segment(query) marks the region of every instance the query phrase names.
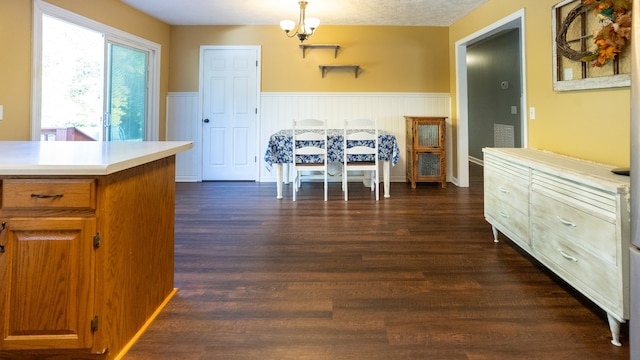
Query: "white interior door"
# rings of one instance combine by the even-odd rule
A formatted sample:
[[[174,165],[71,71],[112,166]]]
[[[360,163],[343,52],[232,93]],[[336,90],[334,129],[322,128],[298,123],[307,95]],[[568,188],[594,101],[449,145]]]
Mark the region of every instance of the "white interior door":
[[[203,49],[201,58],[202,64],[202,115],[203,159],[202,180],[256,180],[257,154],[256,150],[257,136],[258,50],[248,48],[222,48],[220,49]]]

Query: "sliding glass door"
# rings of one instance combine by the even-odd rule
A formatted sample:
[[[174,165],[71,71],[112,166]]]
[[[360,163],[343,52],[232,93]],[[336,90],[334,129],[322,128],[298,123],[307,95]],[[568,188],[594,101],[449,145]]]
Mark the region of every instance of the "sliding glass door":
[[[158,140],[158,113],[159,45],[95,22],[38,0],[34,0],[34,71],[32,122],[32,139],[47,141],[135,141]]]
[[[146,111],[147,106],[148,52],[109,42],[108,49],[107,88],[107,99],[104,126],[105,141],[145,141]]]

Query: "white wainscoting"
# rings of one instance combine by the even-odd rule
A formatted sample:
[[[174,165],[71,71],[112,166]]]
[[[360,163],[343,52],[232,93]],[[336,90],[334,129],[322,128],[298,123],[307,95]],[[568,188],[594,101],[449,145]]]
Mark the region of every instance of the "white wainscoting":
[[[196,182],[201,180],[201,141],[199,135],[201,124],[201,120],[199,116],[198,102],[199,98],[198,92],[174,92],[168,93],[166,107],[166,140],[173,141],[194,141],[194,146],[192,149],[176,154],[176,181],[183,182]]]
[[[270,135],[282,129],[291,128],[292,120],[298,118],[316,118],[328,120],[328,127],[342,128],[344,119],[360,118],[364,117],[377,119],[381,128],[396,135],[400,151],[399,163],[391,170],[391,182],[406,182],[406,154],[405,115],[422,116],[444,116],[450,119],[451,109],[451,97],[449,93],[278,93],[264,92],[260,94],[258,141],[258,182],[274,182],[276,178],[275,169],[271,169],[264,160],[264,155]],[[199,112],[198,105],[199,96],[197,92],[188,93],[169,93],[167,101],[167,140],[193,140],[195,148],[177,157],[177,181],[201,181],[201,121],[198,117]],[[447,153],[452,154],[450,147],[452,138],[451,123],[447,122]],[[450,154],[447,158],[447,176],[451,178],[452,158]]]
[[[405,115],[426,116],[445,116],[450,118],[451,108],[451,98],[449,93],[261,93],[260,119],[261,123],[260,140],[261,149],[265,149],[270,135],[284,128],[291,128],[292,120],[298,118],[317,118],[327,120],[329,128],[342,128],[344,119],[363,118],[370,118],[378,120],[380,128],[388,131],[396,135],[400,150],[400,158],[398,164],[391,170],[391,182],[406,182],[406,156]],[[264,161],[264,152],[261,157],[260,181],[275,181],[275,171],[261,171],[268,168]],[[451,131],[447,129],[448,144],[452,143],[450,137]],[[450,162],[446,168],[451,169]]]

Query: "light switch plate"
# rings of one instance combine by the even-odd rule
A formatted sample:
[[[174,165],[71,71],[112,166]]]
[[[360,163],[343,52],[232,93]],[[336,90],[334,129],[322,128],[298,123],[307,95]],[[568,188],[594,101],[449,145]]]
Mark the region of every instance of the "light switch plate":
[[[3,105],[0,105],[0,120],[3,120]]]
[[[535,119],[536,115],[535,111],[535,107],[530,107],[529,110],[529,116],[530,120],[531,120]]]

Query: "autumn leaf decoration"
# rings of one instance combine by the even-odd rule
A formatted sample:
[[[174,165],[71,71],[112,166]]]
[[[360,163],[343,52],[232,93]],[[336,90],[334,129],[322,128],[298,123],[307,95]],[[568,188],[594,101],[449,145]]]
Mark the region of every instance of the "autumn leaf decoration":
[[[596,49],[591,55],[581,59],[581,61],[590,62],[592,66],[601,67],[617,56],[623,49],[631,37],[631,13],[632,5],[631,0],[584,0],[583,5],[594,12],[595,15],[602,26],[602,28],[594,32],[594,41]]]

